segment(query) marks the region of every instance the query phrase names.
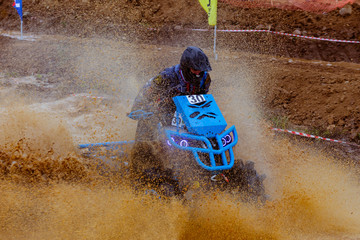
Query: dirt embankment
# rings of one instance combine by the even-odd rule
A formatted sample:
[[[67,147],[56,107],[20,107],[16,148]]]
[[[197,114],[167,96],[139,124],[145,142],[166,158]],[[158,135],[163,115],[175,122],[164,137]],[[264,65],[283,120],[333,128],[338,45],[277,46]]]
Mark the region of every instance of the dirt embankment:
[[[143,42],[174,44],[181,44],[186,45],[195,42],[202,45],[211,46],[212,42],[212,32],[204,33],[194,32],[188,29],[199,28],[208,29],[206,15],[198,2],[189,0],[183,1],[177,1],[173,0],[164,2],[160,0],[153,1],[143,0],[123,0],[119,1],[101,0],[92,1],[88,0],[78,1],[67,0],[45,1],[38,1],[34,0],[30,3],[24,2],[24,27],[27,32],[59,33],[84,37],[98,35],[110,37],[122,37],[133,40],[136,38]],[[328,13],[320,14],[301,11],[287,11],[274,8],[269,9],[253,8],[242,8],[219,2],[218,7],[218,29],[264,29],[289,33],[299,33],[303,35],[334,39],[360,41],[360,6],[356,4],[351,5],[352,11],[350,15],[341,15],[338,9]],[[249,51],[283,56],[334,61],[360,62],[360,44],[349,44],[320,41],[312,41],[269,34],[239,33],[218,33],[218,47]],[[8,2],[0,0],[0,27],[8,29],[19,29],[18,17],[14,8]],[[156,31],[148,30],[155,27]]]

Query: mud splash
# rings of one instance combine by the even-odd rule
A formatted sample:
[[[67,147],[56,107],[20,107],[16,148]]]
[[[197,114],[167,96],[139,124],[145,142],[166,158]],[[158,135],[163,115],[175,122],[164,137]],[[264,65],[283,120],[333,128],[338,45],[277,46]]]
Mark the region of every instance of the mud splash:
[[[257,171],[268,174],[265,183],[270,199],[263,207],[257,207],[240,201],[234,196],[223,194],[206,194],[187,204],[177,199],[166,201],[133,192],[128,185],[115,176],[105,178],[97,173],[88,161],[80,156],[76,148],[77,143],[118,140],[131,137],[135,124],[116,117],[125,115],[128,105],[114,105],[110,108],[111,102],[82,101],[82,97],[67,97],[49,103],[15,106],[4,103],[0,118],[0,228],[0,236],[4,239],[287,239],[359,239],[360,233],[359,170],[344,159],[338,160],[305,144],[278,139],[264,129],[269,128],[258,113],[253,94],[256,90],[253,85],[251,69],[246,71],[248,66],[238,58],[229,60],[223,59],[213,65],[215,79],[224,79],[214,82],[213,93],[220,106],[226,106],[223,110],[229,125],[236,124],[241,139],[235,154],[245,160],[255,160]],[[84,60],[79,72],[87,72],[87,66]],[[178,60],[178,52],[174,52],[174,59]],[[147,66],[149,72],[154,66]],[[223,56],[232,54],[223,52]],[[236,79],[232,76],[243,76]]]
[[[104,182],[77,153],[66,125],[46,115],[36,115],[30,110],[16,108],[2,115],[1,166],[0,202],[3,207],[0,210],[0,235],[7,239],[239,239],[355,239],[359,237],[360,221],[360,201],[358,197],[360,190],[358,179],[352,166],[340,164],[325,154],[307,147],[295,145],[286,140],[273,140],[271,145],[264,146],[271,175],[266,184],[272,190],[269,201],[261,208],[238,201],[234,196],[222,194],[207,194],[191,203],[184,204],[181,200],[162,201],[158,199],[133,193],[126,184],[110,181]]]
[[[83,180],[89,177],[88,171],[79,158],[70,134],[65,125],[60,120],[43,113],[33,111],[25,107],[14,106],[3,111],[0,119],[1,127],[0,132],[1,136],[0,143],[0,179],[17,182],[30,183],[48,183],[53,181],[58,182],[61,180],[72,181],[76,181]]]
[[[264,206],[260,208],[240,202],[228,195],[209,194],[191,204],[183,204],[180,200],[162,201],[145,196],[137,196],[124,186],[91,186],[78,183],[60,183],[47,186],[41,185],[29,187],[2,180],[0,190],[2,207],[0,211],[1,225],[1,236],[8,239],[153,239],[337,239],[357,239],[359,235],[359,201],[357,197],[359,193],[358,186],[350,182],[346,173],[334,167],[317,164],[313,167],[306,164],[308,169],[294,172],[290,169],[289,174],[293,174],[290,180],[285,178],[280,181],[278,195]],[[318,173],[313,179],[309,180],[309,175],[313,177],[314,172]],[[332,174],[329,178],[329,170]]]

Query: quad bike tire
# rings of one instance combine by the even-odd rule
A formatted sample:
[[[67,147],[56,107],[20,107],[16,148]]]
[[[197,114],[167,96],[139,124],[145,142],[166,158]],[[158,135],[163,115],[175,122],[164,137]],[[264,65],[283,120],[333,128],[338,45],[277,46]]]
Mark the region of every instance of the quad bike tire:
[[[142,189],[146,192],[151,191],[153,195],[156,195],[157,197],[165,199],[181,195],[181,191],[179,187],[178,181],[173,177],[172,169],[166,169],[166,170],[155,168],[151,168],[146,170],[142,173],[141,177],[136,180],[137,184],[138,190]]]
[[[267,199],[263,182],[267,176],[258,174],[254,167],[255,166],[254,162],[250,161],[243,162],[242,160],[236,160],[234,165],[232,169],[226,171],[225,175],[229,177],[230,181],[229,182],[229,186],[232,192],[236,189],[237,194],[240,194],[240,198],[244,201],[249,202],[261,203],[265,203]]]
[[[162,155],[161,145],[153,141],[136,142],[131,155],[131,159],[130,170],[136,191],[141,189],[146,191],[150,190],[158,196],[162,198],[166,198],[181,195],[178,182],[175,178],[172,170],[164,166],[159,155]]]

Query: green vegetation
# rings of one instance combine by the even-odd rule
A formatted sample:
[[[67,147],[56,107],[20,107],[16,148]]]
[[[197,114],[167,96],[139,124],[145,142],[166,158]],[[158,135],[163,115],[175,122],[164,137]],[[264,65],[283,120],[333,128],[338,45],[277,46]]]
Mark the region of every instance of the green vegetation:
[[[332,131],[325,129],[320,129],[314,128],[312,129],[307,129],[305,132],[305,133],[318,136],[324,137],[328,138],[335,135]]]
[[[335,138],[346,135],[347,131],[343,129],[344,130],[338,129],[340,128],[329,129],[322,127],[301,126],[297,126],[292,124],[287,116],[277,115],[269,118],[269,122],[270,120],[272,127],[277,128],[284,129],[301,132],[306,134],[318,136],[326,138]],[[356,137],[356,138],[360,140],[360,133],[358,133]]]
[[[6,78],[15,78],[20,77],[20,74],[16,72],[6,72],[5,75]]]
[[[289,124],[289,120],[287,116],[275,116],[270,119],[270,120],[273,124],[273,127],[277,128],[286,129],[288,128]]]

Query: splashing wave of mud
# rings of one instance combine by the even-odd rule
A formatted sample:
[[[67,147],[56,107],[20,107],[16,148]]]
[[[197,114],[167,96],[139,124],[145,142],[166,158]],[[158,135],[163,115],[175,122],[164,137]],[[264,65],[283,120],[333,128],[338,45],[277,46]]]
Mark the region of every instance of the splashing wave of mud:
[[[267,152],[272,155],[271,169],[273,173],[274,190],[270,201],[260,208],[241,202],[226,194],[207,194],[191,203],[185,204],[179,200],[162,201],[148,196],[136,195],[123,184],[97,185],[97,180],[91,178],[91,172],[83,161],[77,156],[65,127],[53,119],[49,122],[43,115],[34,117],[34,112],[15,109],[2,117],[6,124],[2,124],[1,161],[1,169],[0,200],[2,207],[0,211],[0,235],[6,238],[27,239],[142,239],[312,239],[339,239],[345,236],[356,237],[360,228],[360,215],[359,186],[349,169],[339,166],[319,152],[305,151],[286,141],[273,141],[272,149]],[[47,179],[52,179],[51,184],[39,184]],[[92,184],[84,184],[84,179]],[[34,183],[30,186],[22,182]],[[69,156],[72,151],[75,155]]]
[[[64,125],[58,120],[43,113],[32,111],[24,107],[15,107],[4,112],[1,117],[1,127],[0,132],[2,136],[0,140],[0,179],[11,180],[17,182],[27,182],[38,183],[64,180],[69,181],[75,181],[84,180],[90,177],[89,175],[90,171],[86,167],[77,154],[69,134]]]
[[[5,108],[0,117],[0,210],[0,238],[7,239],[358,239],[360,235],[360,201],[358,197],[360,190],[358,179],[352,166],[338,163],[324,153],[291,143],[285,140],[275,140],[271,134],[267,134],[260,140],[262,126],[258,125],[254,134],[253,106],[247,106],[251,90],[244,87],[252,82],[236,77],[236,81],[228,82],[228,92],[233,93],[233,98],[222,99],[229,107],[223,112],[237,122],[241,143],[236,153],[247,160],[253,160],[268,177],[265,183],[271,198],[262,208],[238,201],[232,196],[224,194],[206,194],[192,202],[184,203],[177,199],[164,201],[145,195],[135,193],[115,178],[105,180],[97,174],[90,163],[78,154],[68,126],[52,113],[40,113],[23,106]],[[224,68],[235,69],[239,66],[223,63],[224,69],[219,68],[218,79],[246,75],[235,71],[228,71]],[[80,118],[84,126],[88,130],[79,107],[69,114]],[[70,103],[66,102],[53,108],[58,111]],[[105,127],[112,115],[101,122]],[[224,87],[219,88],[218,97],[223,94]],[[89,115],[90,120],[94,121],[94,115]],[[244,92],[232,92],[241,88]]]

